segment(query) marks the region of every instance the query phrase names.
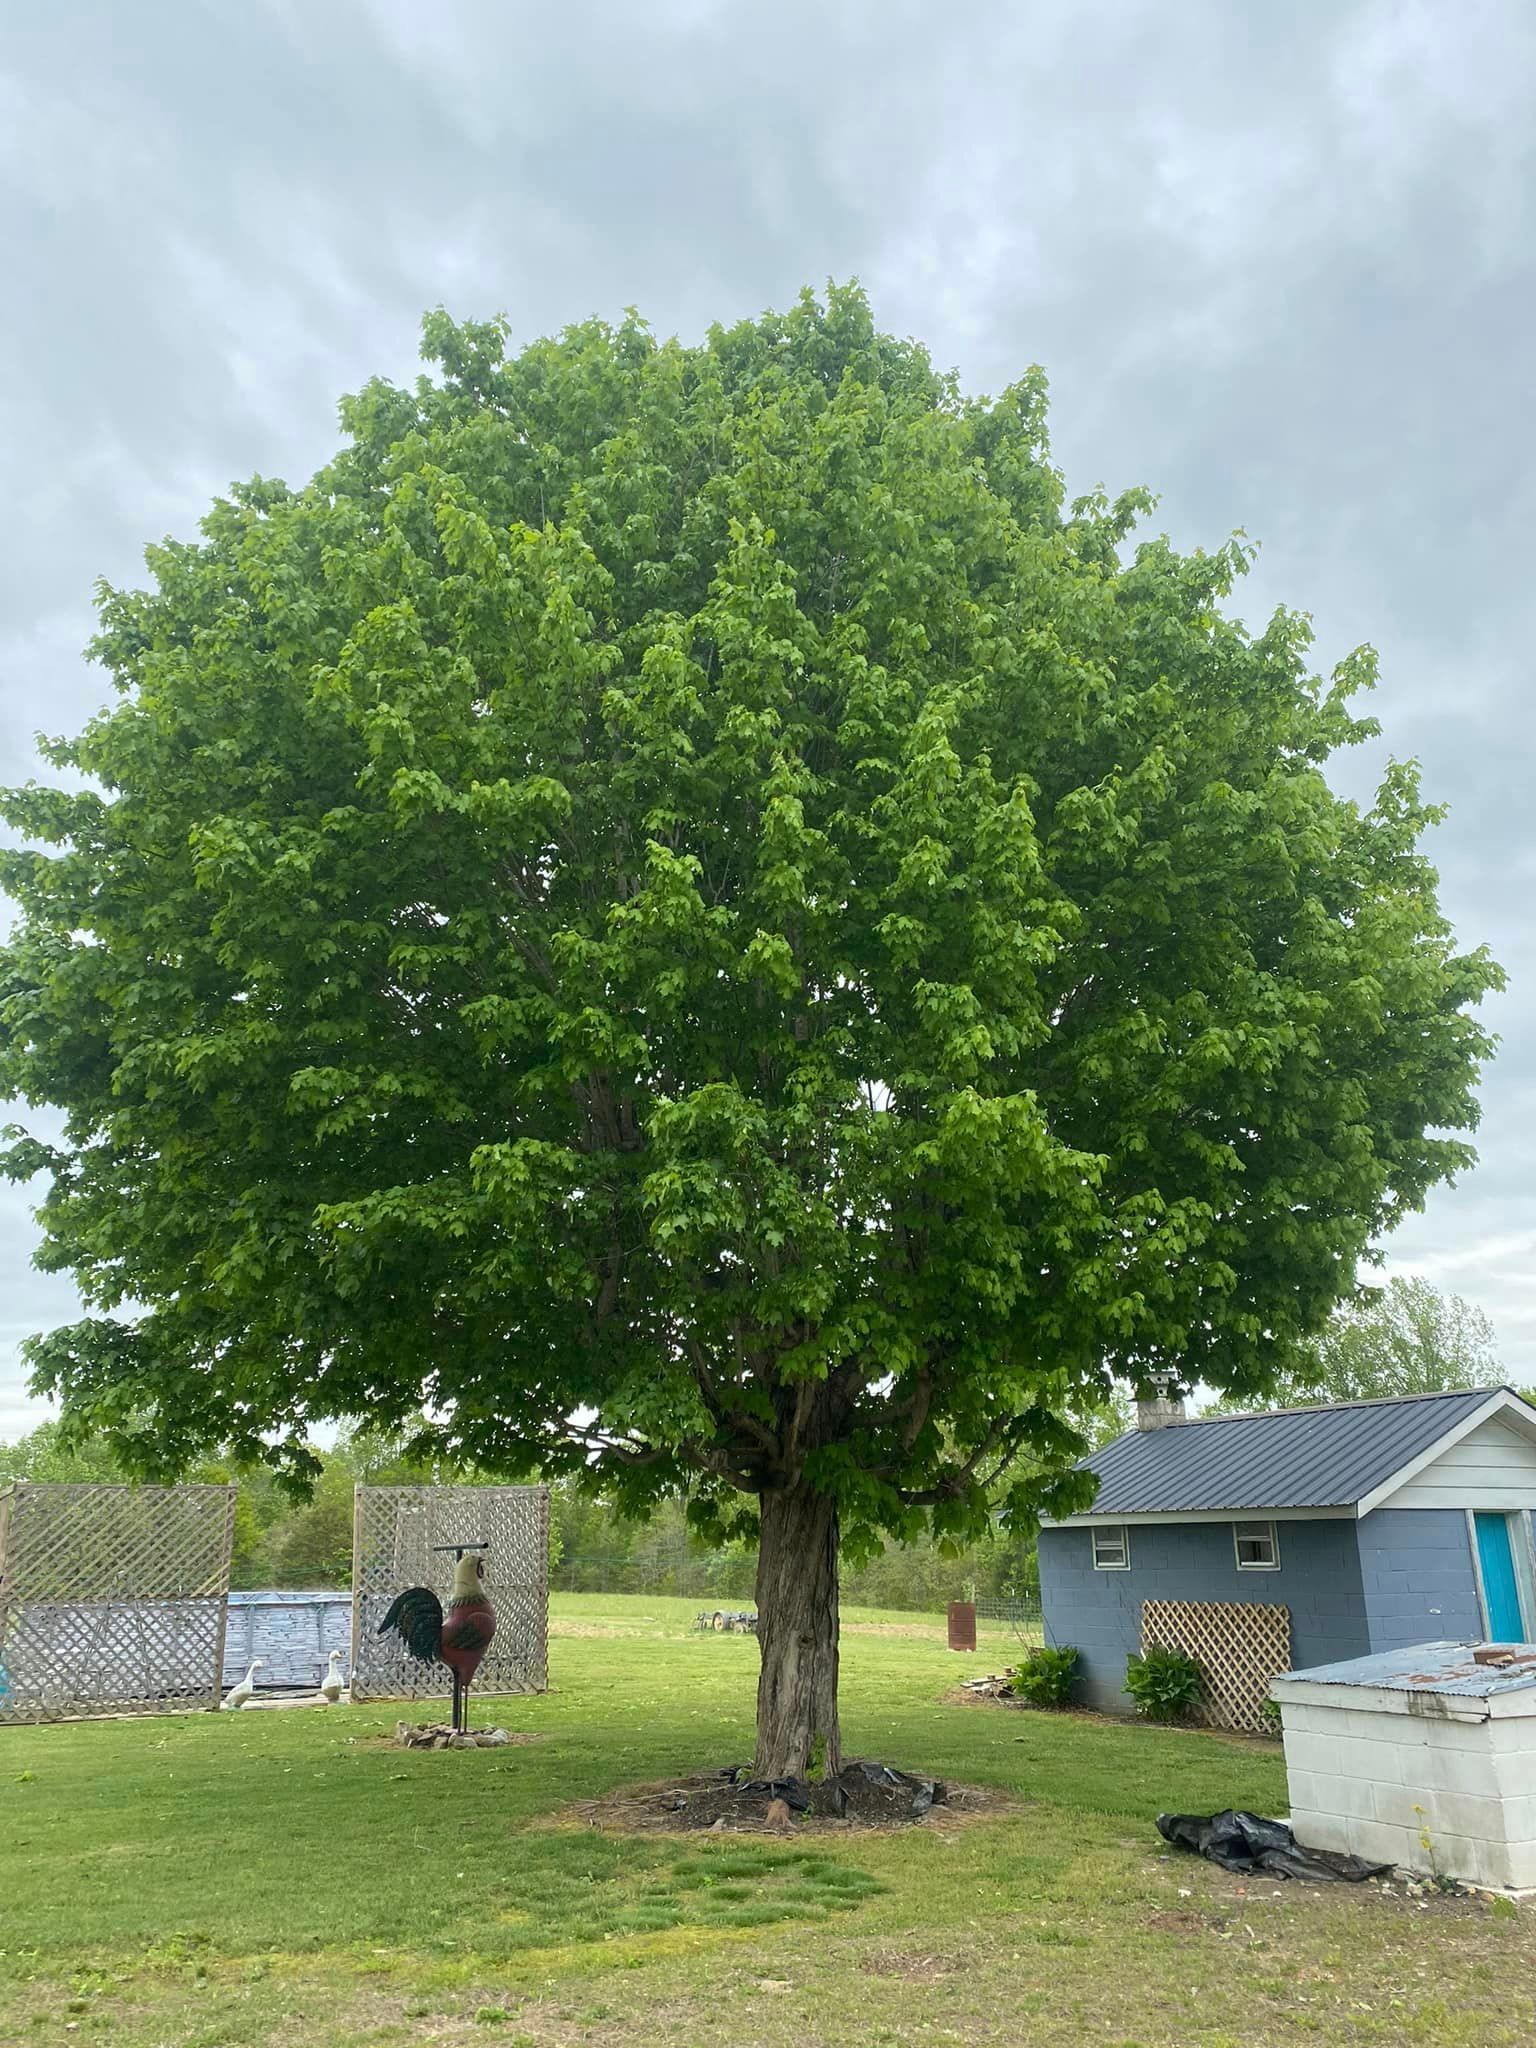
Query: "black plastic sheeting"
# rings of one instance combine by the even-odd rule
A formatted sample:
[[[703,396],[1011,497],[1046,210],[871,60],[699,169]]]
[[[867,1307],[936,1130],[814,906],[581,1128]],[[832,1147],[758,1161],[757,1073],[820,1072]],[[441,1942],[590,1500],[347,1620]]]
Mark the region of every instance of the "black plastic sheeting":
[[[734,1777],[730,1782],[738,1786],[744,1795],[759,1796],[768,1801],[776,1799],[783,1801],[792,1811],[809,1812],[811,1804],[806,1788],[798,1779],[766,1780],[746,1780]]]
[[[945,1787],[938,1781],[916,1777],[883,1764],[859,1760],[846,1766],[840,1776],[845,1780],[856,1771],[866,1783],[880,1790],[909,1795],[912,1817],[920,1817],[930,1811],[936,1801],[943,1802],[947,1796]]]
[[[1209,1817],[1161,1814],[1157,1818],[1158,1831],[1172,1845],[1199,1855],[1234,1873],[1247,1874],[1259,1872],[1311,1881],[1359,1882],[1389,1874],[1394,1865],[1367,1862],[1353,1855],[1311,1849],[1298,1844],[1288,1825],[1230,1809]]]
[[[725,1767],[716,1775],[747,1798],[780,1799],[795,1812],[813,1811],[839,1819],[868,1805],[867,1788],[880,1796],[891,1811],[916,1820],[948,1799],[944,1782],[917,1777],[878,1762],[855,1760],[845,1764],[837,1777],[807,1784],[798,1779],[764,1780],[748,1778],[746,1766]]]

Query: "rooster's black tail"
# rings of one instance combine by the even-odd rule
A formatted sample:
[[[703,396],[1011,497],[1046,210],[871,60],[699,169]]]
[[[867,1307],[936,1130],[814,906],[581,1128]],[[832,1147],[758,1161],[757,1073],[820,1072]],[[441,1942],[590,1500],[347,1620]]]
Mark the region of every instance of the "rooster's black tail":
[[[421,1661],[435,1661],[439,1656],[443,1624],[443,1610],[437,1595],[430,1588],[414,1587],[402,1591],[392,1603],[378,1629],[380,1636],[393,1630],[399,1635],[409,1653]]]

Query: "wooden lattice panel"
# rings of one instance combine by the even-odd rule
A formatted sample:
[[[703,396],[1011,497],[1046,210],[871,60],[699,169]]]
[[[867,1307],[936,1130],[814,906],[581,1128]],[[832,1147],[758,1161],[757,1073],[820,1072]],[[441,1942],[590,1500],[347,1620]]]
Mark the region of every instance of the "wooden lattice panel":
[[[0,1660],[8,1685],[0,1717],[30,1722],[212,1708],[219,1702],[235,1498],[233,1487],[206,1485],[171,1487],[21,1483],[0,1498]]]
[[[395,1632],[381,1638],[378,1628],[396,1593],[412,1585],[428,1585],[446,1600],[454,1561],[433,1546],[457,1543],[487,1543],[485,1585],[497,1613],[497,1631],[474,1685],[477,1693],[527,1693],[547,1688],[547,1623],[549,1498],[547,1487],[360,1486],[356,1489],[351,1687],[354,1698],[434,1698],[446,1694],[451,1683],[445,1666],[420,1664],[406,1653]]]
[[[1148,1600],[1142,1607],[1142,1649],[1157,1646],[1181,1651],[1197,1660],[1206,1682],[1198,1716],[1211,1726],[1260,1733],[1265,1725],[1263,1711],[1272,1678],[1290,1668],[1290,1615],[1283,1605]]]

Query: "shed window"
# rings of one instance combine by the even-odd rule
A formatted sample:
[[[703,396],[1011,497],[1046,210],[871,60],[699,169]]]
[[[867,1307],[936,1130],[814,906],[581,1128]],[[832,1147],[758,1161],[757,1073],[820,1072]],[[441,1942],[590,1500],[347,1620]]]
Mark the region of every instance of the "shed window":
[[[1130,1567],[1128,1533],[1126,1525],[1109,1525],[1094,1528],[1092,1532],[1093,1544],[1093,1562],[1095,1570],[1126,1570]]]
[[[1242,1570],[1271,1570],[1280,1568],[1276,1524],[1271,1521],[1235,1522],[1234,1533],[1237,1569]]]

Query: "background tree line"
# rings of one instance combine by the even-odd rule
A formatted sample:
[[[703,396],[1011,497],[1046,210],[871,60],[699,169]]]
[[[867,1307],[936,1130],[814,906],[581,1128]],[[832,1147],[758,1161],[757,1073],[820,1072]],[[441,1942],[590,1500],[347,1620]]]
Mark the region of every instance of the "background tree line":
[[[361,1429],[343,1434],[331,1449],[317,1451],[321,1468],[308,1501],[297,1501],[266,1472],[206,1461],[188,1476],[194,1481],[238,1484],[232,1579],[234,1589],[340,1587],[351,1585],[354,1484],[495,1483],[488,1475],[460,1468],[448,1472],[413,1458],[394,1443]],[[608,1498],[561,1479],[551,1487],[551,1581],[561,1591],[652,1592],[749,1605],[753,1592],[756,1552],[742,1545],[711,1546],[689,1529],[683,1501],[663,1502],[647,1522],[621,1518]],[[1034,1538],[1012,1538],[1000,1528],[993,1540],[948,1555],[929,1537],[907,1546],[888,1545],[879,1556],[844,1571],[845,1597],[856,1604],[932,1609],[973,1586],[979,1597],[1007,1597],[1035,1586]],[[58,1422],[49,1420],[15,1443],[0,1445],[0,1486],[14,1480],[111,1483],[124,1477],[103,1443],[69,1441]]]
[[[1502,1378],[1492,1326],[1482,1310],[1417,1278],[1398,1277],[1338,1311],[1320,1336],[1301,1350],[1267,1406],[1420,1394],[1496,1383]],[[267,1471],[205,1461],[190,1477],[239,1486],[231,1583],[236,1589],[347,1586],[351,1580],[353,1489],[357,1482],[494,1484],[492,1477],[469,1467],[449,1469],[410,1454],[405,1437],[357,1427],[317,1454],[321,1468],[308,1501],[296,1501]],[[742,1544],[708,1545],[690,1528],[684,1500],[665,1500],[646,1521],[622,1517],[608,1496],[566,1477],[551,1486],[551,1580],[557,1591],[677,1594],[712,1602],[751,1603],[756,1567],[756,1551]],[[1011,1530],[999,1516],[983,1541],[961,1548],[926,1533],[906,1544],[887,1543],[873,1557],[844,1559],[842,1596],[849,1604],[932,1611],[954,1598],[1006,1599],[1033,1594],[1038,1584],[1034,1536]],[[59,1423],[50,1421],[0,1451],[0,1486],[10,1481],[117,1481],[123,1476],[104,1442],[69,1440]],[[1089,1421],[1095,1443],[1109,1442],[1131,1424],[1130,1402],[1122,1393]]]

